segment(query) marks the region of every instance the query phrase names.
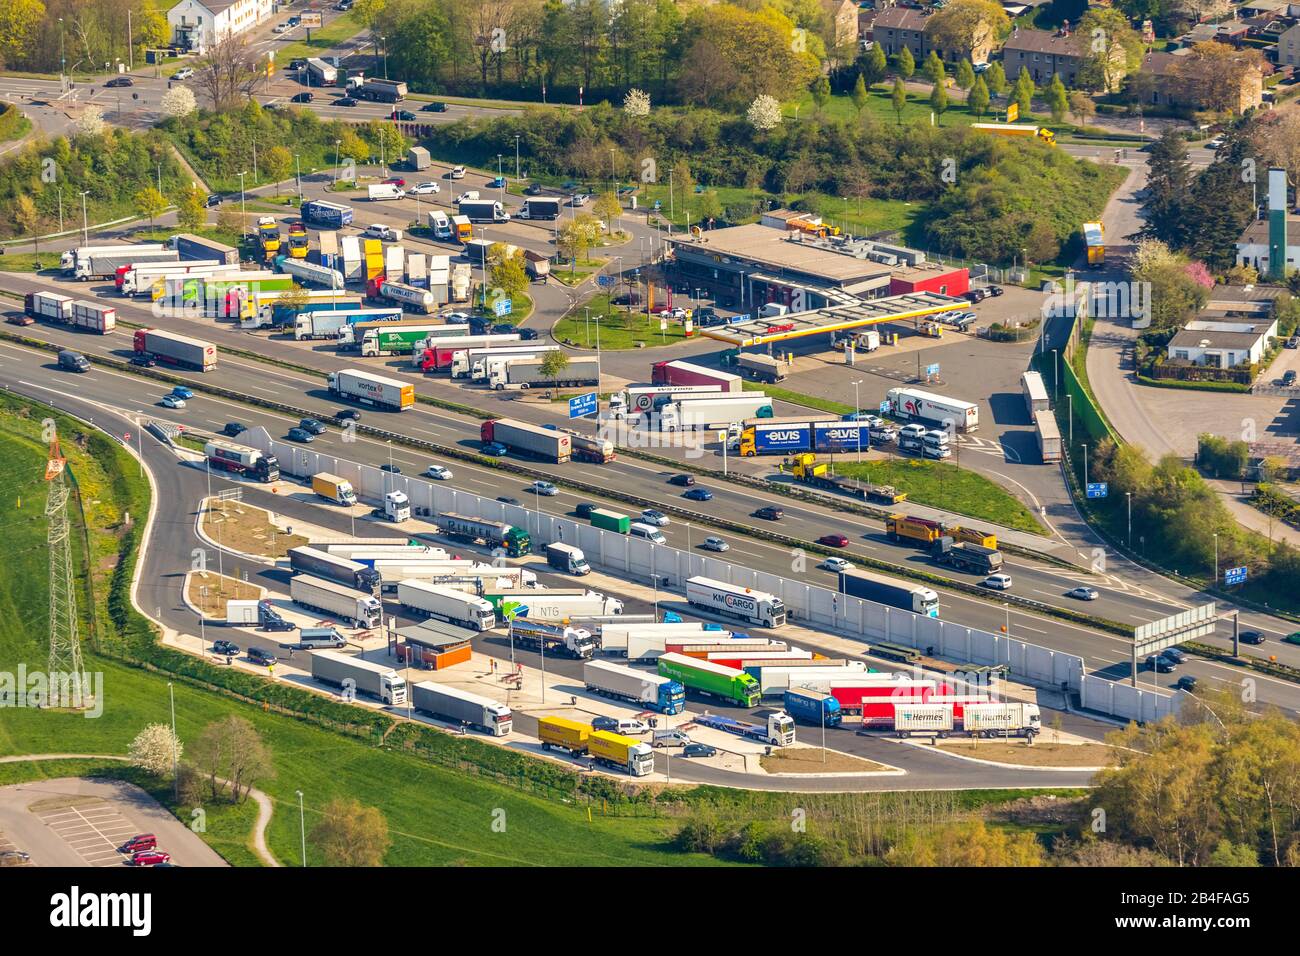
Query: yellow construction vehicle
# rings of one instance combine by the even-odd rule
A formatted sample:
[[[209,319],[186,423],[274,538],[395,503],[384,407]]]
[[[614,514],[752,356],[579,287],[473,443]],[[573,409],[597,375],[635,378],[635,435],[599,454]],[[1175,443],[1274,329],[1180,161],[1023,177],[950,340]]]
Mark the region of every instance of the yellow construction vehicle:
[[[267,216],[258,220],[258,237],[264,261],[268,263],[272,262],[281,248],[281,237],[277,223],[273,217]]]
[[[887,518],[885,524],[888,537],[892,540],[910,540],[929,547],[942,538],[949,537],[958,542],[977,545],[983,548],[997,549],[996,535],[937,520],[899,514],[894,514]]]
[[[838,492],[864,500],[887,504],[896,504],[906,499],[907,494],[887,485],[877,485],[831,474],[826,463],[817,463],[814,453],[802,453],[785,458],[785,466],[797,480],[810,486]]]

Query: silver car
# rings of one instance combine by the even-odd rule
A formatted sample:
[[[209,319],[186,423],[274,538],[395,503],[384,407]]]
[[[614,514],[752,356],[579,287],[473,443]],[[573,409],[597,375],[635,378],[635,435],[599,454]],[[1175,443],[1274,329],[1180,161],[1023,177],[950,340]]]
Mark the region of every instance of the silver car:
[[[717,552],[725,552],[729,550],[729,545],[723,538],[712,536],[706,538],[701,545],[704,549]]]

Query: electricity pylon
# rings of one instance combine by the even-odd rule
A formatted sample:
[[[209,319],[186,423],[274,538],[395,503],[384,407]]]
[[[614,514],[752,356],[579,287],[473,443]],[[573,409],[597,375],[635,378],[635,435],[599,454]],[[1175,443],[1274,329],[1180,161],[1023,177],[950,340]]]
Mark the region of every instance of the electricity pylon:
[[[57,675],[66,675],[66,679],[77,682],[78,697],[83,666],[78,630],[78,619],[67,505],[70,493],[65,479],[66,463],[55,435],[51,440],[45,475],[48,491],[45,513],[48,519],[47,542],[49,553],[49,644],[48,675],[52,679]]]

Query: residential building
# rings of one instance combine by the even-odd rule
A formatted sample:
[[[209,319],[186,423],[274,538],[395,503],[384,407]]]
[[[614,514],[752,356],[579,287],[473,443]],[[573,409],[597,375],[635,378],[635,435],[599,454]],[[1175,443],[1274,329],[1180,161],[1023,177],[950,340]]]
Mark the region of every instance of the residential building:
[[[989,39],[970,49],[939,49],[929,39],[928,30],[934,11],[929,8],[923,9],[895,6],[878,11],[872,26],[873,39],[883,47],[886,56],[893,57],[906,46],[919,65],[933,49],[945,60],[951,62],[968,59],[975,65],[987,62],[992,51],[993,38],[990,31]]]
[[[1300,67],[1300,23],[1297,23],[1278,36],[1277,43],[1277,65],[1282,66]]]
[[[1226,369],[1255,364],[1261,360],[1268,347],[1268,340],[1277,336],[1277,319],[1266,319],[1258,322],[1235,322],[1200,320],[1190,322],[1171,339],[1167,347],[1168,359],[1216,368]]]
[[[208,49],[220,39],[245,32],[272,15],[273,11],[272,0],[181,0],[166,13],[173,44],[182,49],[198,52]]]
[[[845,49],[856,46],[859,32],[858,20],[859,10],[858,5],[851,0],[821,0],[821,5],[827,16],[831,26],[830,35],[830,44],[833,49]]]
[[[1020,73],[1022,68],[1027,69],[1037,85],[1049,83],[1053,75],[1059,75],[1066,87],[1079,87],[1083,85],[1078,78],[1089,56],[1087,37],[1063,28],[1054,32],[1027,28],[1016,28],[1003,44],[1003,67],[1008,78],[1013,81]],[[1114,72],[1118,77],[1123,75],[1124,52],[1117,48],[1111,54],[1118,67]]]
[[[1152,105],[1175,109],[1181,107],[1192,109],[1202,108],[1202,104],[1189,99],[1187,81],[1179,74],[1185,54],[1161,52],[1151,52],[1143,59],[1140,72],[1151,80],[1144,90],[1144,101]],[[1263,75],[1255,68],[1241,71],[1239,92],[1231,106],[1233,112],[1240,113],[1259,106],[1263,101]]]
[[[1236,261],[1238,265],[1248,265],[1253,267],[1263,276],[1273,275],[1270,251],[1270,219],[1260,219],[1250,223],[1237,242]],[[1290,237],[1286,243],[1286,257],[1285,272],[1300,268],[1300,215],[1290,211],[1286,216],[1286,236]]]

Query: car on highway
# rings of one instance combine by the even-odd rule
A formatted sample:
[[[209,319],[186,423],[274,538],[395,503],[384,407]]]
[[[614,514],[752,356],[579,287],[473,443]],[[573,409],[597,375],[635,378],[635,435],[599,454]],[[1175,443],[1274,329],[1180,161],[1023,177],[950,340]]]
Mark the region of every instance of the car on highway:
[[[717,753],[717,748],[711,745],[697,742],[694,742],[683,747],[680,756],[691,758],[706,758],[715,756]]]
[[[298,103],[308,103],[312,102],[314,98],[314,94],[309,91],[304,91],[298,93],[291,97],[291,102]]]
[[[835,547],[846,547],[850,544],[848,537],[842,534],[828,534],[822,536],[817,539],[816,543],[826,546]]]
[[[1099,596],[1099,592],[1090,587],[1084,586],[1080,586],[1067,591],[1065,596],[1078,600],[1089,601],[1096,600]]]
[[[1253,630],[1246,630],[1239,633],[1238,637],[1241,642],[1252,645],[1260,645],[1265,642],[1265,638],[1261,631]]]
[[[300,420],[298,427],[315,435],[319,435],[325,433],[326,429],[325,425],[315,418],[304,418]]]
[[[224,197],[219,194],[209,194],[204,201],[205,208],[211,208],[221,204]]]
[[[402,474],[401,467],[395,464],[385,463],[379,466],[379,470],[387,473],[399,475]]]
[[[574,512],[577,517],[584,519],[589,519],[593,511],[597,510],[598,505],[590,502],[581,502],[575,506]]]
[[[135,867],[152,867],[170,863],[171,855],[156,848],[135,853],[126,861],[127,865]]]
[[[1171,660],[1161,655],[1149,655],[1145,662],[1148,668],[1158,673],[1172,673],[1177,665]]]
[[[195,75],[195,70],[190,67],[184,67],[176,72],[171,78],[174,81],[182,82],[189,79]]]
[[[149,368],[156,366],[156,360],[150,355],[143,353],[136,353],[131,356],[130,363],[136,366]],[[32,321],[29,317],[27,322],[21,324],[31,324]]]
[[[397,121],[412,122],[418,119],[415,113],[408,110],[393,110],[390,115],[390,119]]]
[[[157,845],[157,839],[155,835],[151,833],[144,833],[133,836],[118,848],[118,852],[132,854],[138,852],[155,849]]]
[[[703,502],[712,500],[713,494],[710,490],[700,487],[692,487],[682,494],[684,497],[690,500]]]
[[[402,177],[389,177],[389,178],[382,180],[382,184],[388,185],[392,185],[399,188],[404,188],[406,185],[406,180]]]
[[[435,464],[429,466],[425,473],[427,477],[437,480],[450,480],[453,476],[453,472],[445,466]]]
[[[344,107],[354,107],[358,104],[358,100],[350,96],[344,96],[335,100],[334,101],[334,105]]]
[[[1172,662],[1176,665],[1180,665],[1187,662],[1187,654],[1176,647],[1170,647],[1162,650],[1161,655]]]
[[[224,639],[214,641],[212,649],[212,653],[220,656],[238,656],[240,653],[240,647],[231,641]]]
[[[508,450],[505,445],[498,442],[489,442],[483,446],[481,450],[483,454],[494,457],[501,457],[506,455]]]
[[[645,509],[640,514],[640,519],[645,523],[657,527],[662,527],[670,524],[670,518],[661,511],[654,509]]]
[[[447,105],[445,102],[437,101],[426,103],[421,109],[422,112],[447,112]]]
[[[559,494],[558,487],[549,481],[541,480],[536,480],[530,486],[530,490],[536,494],[543,496],[555,496]]]
[[[225,424],[222,430],[222,434],[228,437],[236,437],[246,431],[248,427],[241,423],[233,421]]]
[[[161,405],[170,409],[182,409],[186,408],[186,401],[183,399],[173,394],[168,394],[161,399]]]
[[[1176,689],[1190,693],[1195,691],[1199,683],[1198,678],[1192,675],[1182,675],[1175,684]]]
[[[982,583],[983,587],[999,590],[1009,590],[1012,586],[1012,579],[1010,575],[1003,573],[995,573],[986,577]]]
[[[765,506],[753,512],[754,516],[765,520],[774,521],[781,520],[784,515],[783,509],[775,506]]]
[[[466,170],[464,166],[454,166],[449,173],[449,178],[455,180],[464,178],[466,174]]]
[[[843,558],[837,557],[828,557],[819,565],[822,569],[838,573],[851,570],[854,568],[853,564]]]
[[[350,420],[359,422],[362,417],[360,412],[357,409],[345,408],[336,413],[335,417],[341,419]]]
[[[537,196],[542,194],[544,190],[542,184],[534,182],[525,187],[523,191],[524,195],[531,196]]]
[[[690,487],[695,485],[697,479],[692,475],[683,473],[672,476],[669,480],[669,483],[677,486]]]
[[[1285,636],[1282,640],[1286,643],[1300,645],[1300,631],[1293,632]]]
[[[517,498],[510,496],[497,496],[496,500],[499,502],[514,506],[522,506],[523,503]]]
[[[408,191],[408,195],[422,195],[435,194],[440,192],[440,185],[435,182],[429,181],[416,184]]]
[[[718,552],[725,552],[729,550],[729,545],[724,539],[715,536],[711,536],[705,538],[701,545],[702,549]]]
[[[116,88],[129,87],[133,86],[133,82],[130,77],[122,76],[118,76],[107,81],[104,85],[107,88]]]
[[[194,392],[188,386],[178,385],[173,388],[171,394],[175,397],[186,400],[192,399],[194,396]]]
[[[302,443],[312,443],[315,439],[315,435],[311,432],[304,428],[295,426],[289,429],[287,433],[287,438],[291,441]]]

